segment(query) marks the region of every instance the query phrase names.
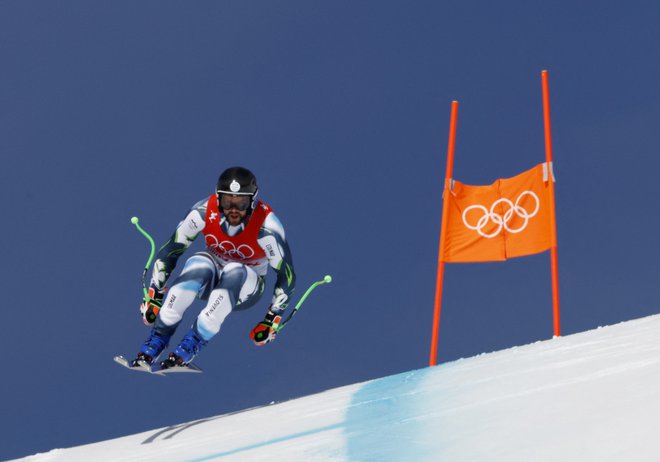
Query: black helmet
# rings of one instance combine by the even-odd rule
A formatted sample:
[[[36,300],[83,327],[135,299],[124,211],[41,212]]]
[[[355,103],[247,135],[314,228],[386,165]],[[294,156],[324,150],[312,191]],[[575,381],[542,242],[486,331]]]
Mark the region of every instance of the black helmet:
[[[255,175],[248,169],[241,167],[232,167],[225,170],[219,177],[216,188],[216,193],[220,202],[220,194],[239,195],[247,195],[251,196],[251,210],[254,206],[254,202],[258,192],[258,188]]]

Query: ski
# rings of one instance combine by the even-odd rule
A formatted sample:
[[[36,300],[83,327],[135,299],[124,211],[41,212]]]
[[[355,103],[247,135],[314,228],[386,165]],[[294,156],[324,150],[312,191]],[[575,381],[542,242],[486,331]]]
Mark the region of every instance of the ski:
[[[202,369],[194,363],[190,363],[182,366],[176,366],[164,369],[160,368],[153,372],[161,375],[165,375],[179,373],[203,373]]]
[[[131,361],[120,355],[113,357],[115,362],[131,370],[150,373],[156,375],[166,375],[176,373],[199,373],[203,372],[201,368],[195,364],[191,363],[183,366],[177,366],[165,369],[160,368],[160,366],[152,366],[143,361],[138,361],[138,366],[131,365]]]

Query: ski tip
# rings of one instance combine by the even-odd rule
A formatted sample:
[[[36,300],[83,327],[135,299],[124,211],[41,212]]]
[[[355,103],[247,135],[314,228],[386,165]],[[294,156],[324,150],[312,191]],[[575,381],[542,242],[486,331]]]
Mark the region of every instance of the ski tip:
[[[116,355],[118,356],[114,356],[113,360],[121,365],[126,367],[130,367],[130,365],[127,359],[120,355]]]
[[[131,361],[120,355],[113,357],[115,362],[121,365],[130,370],[137,371],[145,372],[157,375],[161,375],[159,370],[154,370],[151,365],[144,361],[138,361],[137,365],[133,365],[133,361]]]

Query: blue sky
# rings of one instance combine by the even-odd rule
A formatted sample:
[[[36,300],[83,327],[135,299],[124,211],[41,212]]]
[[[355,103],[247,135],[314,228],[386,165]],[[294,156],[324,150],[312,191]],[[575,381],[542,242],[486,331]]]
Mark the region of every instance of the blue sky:
[[[301,1],[136,2],[5,0],[0,3],[0,205],[3,217],[1,334],[6,367],[0,374],[0,394],[4,396],[0,460],[114,437],[309,394],[338,386],[427,366],[450,106],[453,99],[460,101],[454,177],[468,184],[485,184],[523,171],[544,160],[540,71],[549,69],[557,197],[562,331],[569,334],[658,312],[658,218],[660,126],[660,5],[651,1],[580,3],[570,2]],[[133,354],[148,332],[139,319],[140,277],[149,246],[128,221],[135,214],[161,244],[195,202],[211,193],[221,170],[239,163],[258,174],[261,198],[272,206],[286,227],[298,274],[299,294],[313,281],[331,273],[335,282],[318,289],[276,343],[257,349],[247,335],[264,314],[269,296],[258,307],[232,315],[197,362],[206,372],[200,376],[163,378],[129,373],[112,362],[114,354]],[[506,262],[446,266],[439,358],[443,362],[548,338],[553,334],[548,253]],[[192,323],[200,303],[190,308],[184,323]]]

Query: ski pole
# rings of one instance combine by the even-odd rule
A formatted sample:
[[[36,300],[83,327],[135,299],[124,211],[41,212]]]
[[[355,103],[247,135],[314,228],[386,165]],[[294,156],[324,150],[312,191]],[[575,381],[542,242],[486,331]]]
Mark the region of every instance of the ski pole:
[[[144,269],[142,277],[142,281],[144,296],[145,301],[149,300],[148,291],[146,287],[146,276],[149,269],[151,265],[155,252],[155,244],[153,239],[139,224],[139,218],[135,216],[131,218],[131,223],[135,225],[139,232],[150,242],[151,250],[149,258]]]
[[[279,333],[283,328],[291,319],[295,315],[302,305],[310,293],[318,286],[332,281],[332,277],[330,275],[326,275],[322,280],[314,282],[307,290],[298,302],[291,313],[289,315],[286,320],[282,322],[278,327],[277,325],[276,331]]]

